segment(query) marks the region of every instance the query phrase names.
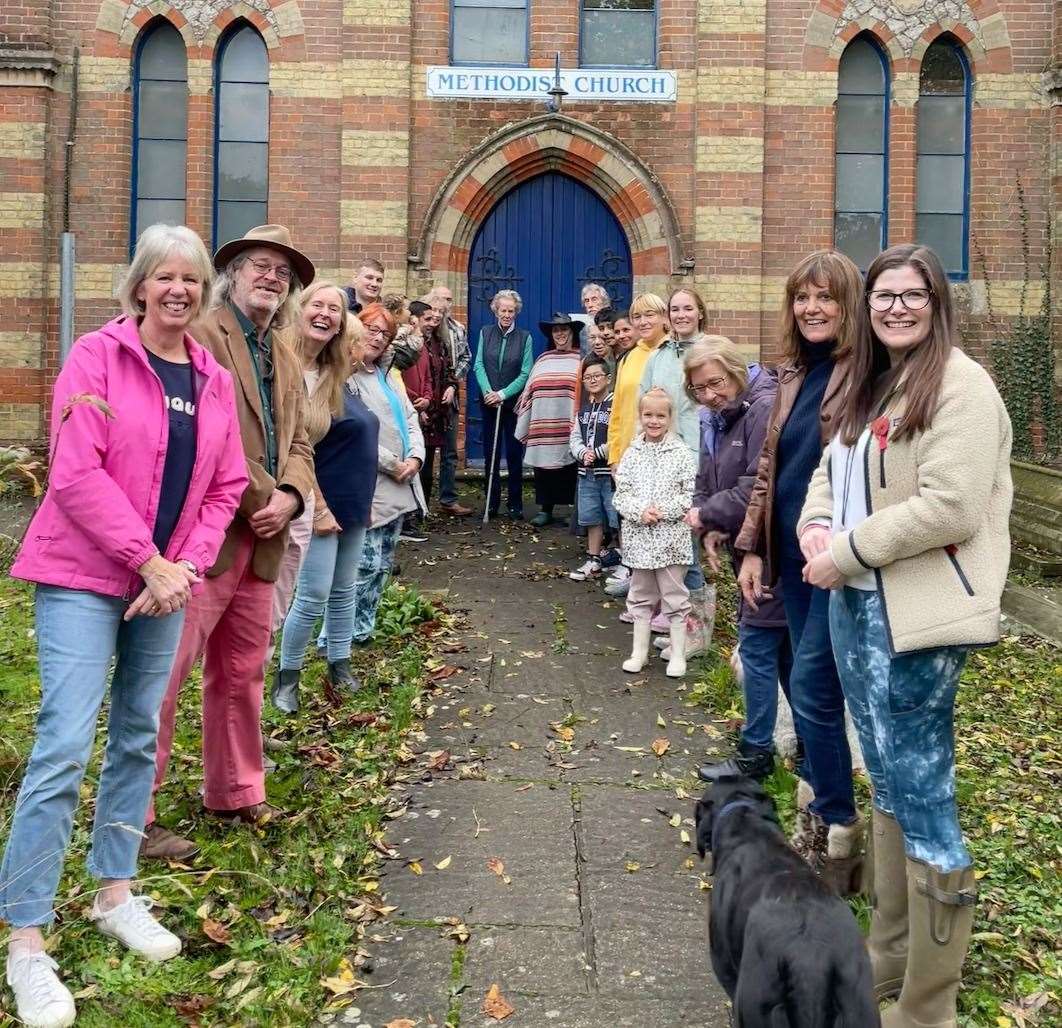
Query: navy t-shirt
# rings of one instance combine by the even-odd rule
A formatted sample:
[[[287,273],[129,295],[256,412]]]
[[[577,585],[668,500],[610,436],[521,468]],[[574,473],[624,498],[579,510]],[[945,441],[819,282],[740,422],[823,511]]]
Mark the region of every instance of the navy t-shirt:
[[[191,363],[176,363],[165,360],[145,350],[152,367],[162,382],[168,416],[169,432],[159,503],[152,539],[160,552],[165,552],[182,510],[190,482],[196,455],[195,413],[196,407],[194,369]]]
[[[343,414],[333,420],[329,431],[314,449],[315,468],[318,484],[331,512],[343,530],[370,525],[372,504],[377,475],[379,421],[359,397],[344,386],[343,394],[344,406]]]

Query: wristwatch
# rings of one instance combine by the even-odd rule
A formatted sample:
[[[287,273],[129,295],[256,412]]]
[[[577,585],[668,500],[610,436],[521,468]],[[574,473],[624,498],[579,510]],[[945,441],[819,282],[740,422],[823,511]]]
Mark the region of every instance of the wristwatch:
[[[176,561],[176,563],[183,566],[191,572],[194,576],[199,577],[199,570],[193,562],[186,558],[182,558]]]

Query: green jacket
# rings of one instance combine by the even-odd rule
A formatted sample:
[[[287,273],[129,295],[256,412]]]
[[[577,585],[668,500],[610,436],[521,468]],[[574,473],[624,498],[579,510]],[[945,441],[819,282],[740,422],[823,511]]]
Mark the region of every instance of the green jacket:
[[[681,343],[668,337],[649,359],[644,369],[639,390],[639,398],[652,388],[660,387],[667,391],[672,401],[674,415],[673,430],[695,454],[699,454],[701,430],[698,405],[686,391],[683,372],[683,358],[689,347],[703,337],[699,335]]]

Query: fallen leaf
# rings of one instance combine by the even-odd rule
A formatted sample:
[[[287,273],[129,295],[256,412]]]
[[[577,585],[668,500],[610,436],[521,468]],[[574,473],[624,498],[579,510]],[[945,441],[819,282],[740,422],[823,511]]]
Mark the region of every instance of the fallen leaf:
[[[415,1028],[416,1022],[407,1018],[399,1018],[391,1021],[384,1025],[384,1028]]]
[[[656,725],[661,728],[667,728],[667,723],[662,715],[658,714],[656,720]]]
[[[215,920],[207,918],[202,923],[201,927],[204,934],[210,939],[220,945],[227,945],[231,940],[231,933],[226,926]]]
[[[490,986],[483,1003],[482,1008],[483,1013],[495,1020],[500,1021],[509,1017],[515,1012],[515,1008],[509,1003],[501,993],[499,985],[495,983]]]
[[[524,785],[520,786],[515,789],[515,792],[524,792],[529,790],[533,787],[534,783],[527,783]]]
[[[489,870],[500,877],[504,872],[504,863],[499,857],[492,857],[487,860],[487,866]]]
[[[680,839],[683,844],[689,845],[691,840],[688,830],[683,829],[680,833]]]
[[[520,750],[524,747],[518,742],[514,741],[510,741],[508,744],[509,747],[514,750]]]
[[[208,977],[213,980],[217,981],[224,977],[234,969],[237,961],[233,958],[208,972]]]
[[[674,827],[679,827],[682,821],[682,817],[680,813],[675,813],[669,818],[668,822],[669,826]]]
[[[423,868],[421,863],[416,860],[411,860],[407,865],[412,872],[413,873],[418,876],[423,874]]]
[[[625,868],[627,872],[632,873],[637,872],[641,866],[639,862],[633,860],[625,862]]]
[[[460,943],[464,944],[468,942],[470,938],[470,930],[467,925],[462,922],[452,919],[458,922],[450,927],[445,933],[446,937],[451,938]]]
[[[426,765],[429,770],[436,771],[444,770],[451,761],[451,753],[447,750],[430,753],[429,759]]]
[[[444,870],[449,867],[452,861],[452,855],[449,855],[433,865],[438,870]]]
[[[667,753],[670,747],[670,741],[665,738],[658,738],[653,741],[651,745],[652,751],[659,757],[663,757],[664,754]]]
[[[550,726],[559,739],[565,742],[571,742],[574,738],[575,733],[574,729],[559,722],[551,722]]]

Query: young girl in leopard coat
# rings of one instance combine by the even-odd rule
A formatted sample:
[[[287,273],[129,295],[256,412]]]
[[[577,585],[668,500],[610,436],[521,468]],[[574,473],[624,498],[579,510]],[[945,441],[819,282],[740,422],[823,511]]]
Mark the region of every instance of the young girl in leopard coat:
[[[633,650],[630,658],[622,664],[624,670],[635,674],[643,669],[648,659],[653,611],[656,603],[670,622],[671,656],[665,673],[670,677],[682,677],[686,670],[685,650],[686,618],[690,610],[689,592],[684,583],[685,573],[693,559],[691,536],[682,518],[691,505],[697,466],[696,456],[672,430],[674,411],[667,391],[655,387],[644,394],[639,402],[639,417],[642,430],[626,450],[617,468],[614,507],[624,520],[624,561],[631,569],[631,584],[627,599],[628,609],[633,618]]]

